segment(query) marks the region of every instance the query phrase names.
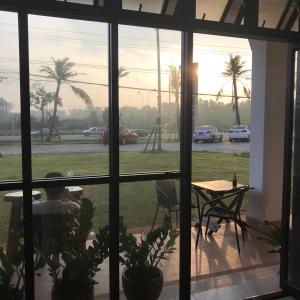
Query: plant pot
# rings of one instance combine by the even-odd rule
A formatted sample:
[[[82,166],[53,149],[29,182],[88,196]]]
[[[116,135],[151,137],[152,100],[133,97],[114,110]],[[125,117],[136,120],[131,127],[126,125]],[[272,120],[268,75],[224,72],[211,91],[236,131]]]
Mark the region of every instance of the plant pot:
[[[59,292],[54,289],[52,291],[52,300],[93,300],[94,298],[94,285],[90,285],[83,289],[79,289],[74,287],[74,289],[70,291],[64,290],[60,290]]]
[[[123,271],[122,276],[122,282],[123,290],[125,295],[128,300],[157,300],[162,290],[163,284],[163,274],[161,270],[157,268],[156,268],[158,272],[158,276],[157,277],[147,281],[142,281],[131,279],[132,278],[128,277],[128,273],[127,270]]]

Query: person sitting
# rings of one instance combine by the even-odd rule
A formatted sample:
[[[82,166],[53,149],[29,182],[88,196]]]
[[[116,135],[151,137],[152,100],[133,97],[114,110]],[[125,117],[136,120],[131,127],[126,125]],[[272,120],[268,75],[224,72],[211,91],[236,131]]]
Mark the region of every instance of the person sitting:
[[[44,188],[46,193],[46,200],[42,201],[33,201],[32,211],[33,215],[39,215],[60,214],[66,214],[71,211],[78,210],[80,206],[77,199],[73,197],[69,190],[61,186],[56,187],[50,187]],[[50,172],[44,178],[64,177],[60,172]]]
[[[62,186],[57,187],[48,187],[44,188],[46,193],[46,200],[42,201],[33,201],[32,207],[33,219],[34,246],[39,249],[44,253],[57,255],[62,252],[65,247],[71,224],[74,219],[72,212],[78,212],[80,208],[78,202],[66,188]],[[56,172],[51,172],[44,177],[51,178],[63,177],[62,173]]]

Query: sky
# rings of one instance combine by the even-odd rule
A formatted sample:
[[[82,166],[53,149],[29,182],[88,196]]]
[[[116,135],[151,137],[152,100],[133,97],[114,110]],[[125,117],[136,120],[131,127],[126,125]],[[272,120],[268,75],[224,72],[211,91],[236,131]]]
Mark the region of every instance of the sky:
[[[42,85],[49,91],[55,91],[56,84],[47,78],[41,77],[46,75],[40,72],[41,66],[53,66],[53,59],[60,59],[67,57],[75,63],[74,70],[79,74],[72,79],[80,82],[73,84],[83,89],[90,95],[94,106],[107,107],[108,103],[108,46],[107,25],[108,24],[29,15],[29,48],[31,84],[38,83]],[[119,66],[125,68],[130,74],[120,79],[120,106],[134,106],[139,108],[146,105],[156,106],[157,100],[157,86],[157,42],[156,29],[119,25]],[[198,92],[202,94],[211,94],[216,95],[218,91],[229,79],[222,76],[229,54],[240,54],[245,62],[245,69],[251,69],[251,51],[248,40],[200,34],[194,34],[194,61],[199,64],[198,77]],[[19,111],[20,107],[19,84],[17,15],[13,13],[0,12],[0,31],[1,41],[6,41],[0,44],[0,76],[5,77],[0,84],[0,96],[13,104],[13,111]],[[169,101],[169,74],[168,69],[170,65],[179,68],[181,55],[180,48],[181,39],[179,31],[159,30],[162,92],[162,101]],[[85,108],[83,102],[73,94],[69,86],[66,84],[62,87],[60,96],[63,100],[63,110],[69,111],[73,108]],[[251,87],[251,71],[243,80],[247,85]],[[231,84],[224,87],[224,94],[231,95]],[[216,96],[208,96],[200,95],[199,98],[215,100]],[[231,98],[223,98],[219,101],[229,102]],[[174,101],[175,96],[171,95],[170,101]],[[238,90],[242,96],[242,89]]]

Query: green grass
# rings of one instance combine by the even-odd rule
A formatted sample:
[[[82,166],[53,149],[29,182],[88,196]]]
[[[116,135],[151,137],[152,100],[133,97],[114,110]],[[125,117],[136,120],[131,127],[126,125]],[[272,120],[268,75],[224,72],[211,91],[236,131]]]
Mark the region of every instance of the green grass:
[[[33,178],[42,178],[47,173],[51,171],[61,171],[65,176],[68,171],[73,171],[75,175],[104,175],[108,173],[108,153],[83,153],[81,154],[34,154],[32,158]],[[122,183],[120,186],[120,215],[122,215],[128,227],[139,227],[151,225],[156,206],[156,192],[154,182],[135,182],[133,183]],[[237,172],[238,181],[242,183],[248,183],[248,177],[249,159],[247,155],[236,155],[219,153],[199,152],[193,152],[193,181],[220,179],[232,180],[233,172]],[[120,155],[120,170],[125,173],[175,170],[179,170],[179,154],[175,152],[151,153],[129,152],[122,152]],[[96,210],[94,222],[96,228],[108,222],[108,206],[109,202],[108,193],[108,185],[83,186],[84,196],[93,200]],[[0,180],[8,180],[20,179],[21,175],[21,157],[10,155],[0,158]],[[0,245],[6,241],[10,208],[10,204],[0,202]],[[3,199],[3,195],[7,192],[0,192],[0,199]],[[158,223],[164,213],[162,209],[158,221]]]

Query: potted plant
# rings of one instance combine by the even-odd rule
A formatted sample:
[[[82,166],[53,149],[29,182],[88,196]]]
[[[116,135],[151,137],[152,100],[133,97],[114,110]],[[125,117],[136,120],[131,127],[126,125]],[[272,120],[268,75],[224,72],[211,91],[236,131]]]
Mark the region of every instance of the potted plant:
[[[170,254],[174,252],[174,244],[179,234],[175,229],[171,229],[171,225],[169,217],[165,216],[163,224],[147,233],[137,237],[130,233],[127,233],[127,229],[121,220],[120,239],[120,258],[121,264],[125,266],[125,268],[122,274],[122,285],[125,296],[130,300],[156,300],[159,296],[161,292],[163,284],[163,274],[159,266],[162,260],[167,260]]]
[[[65,247],[61,253],[59,260],[56,255],[37,249],[37,252],[48,266],[49,274],[51,276],[53,285],[52,292],[52,300],[83,300],[92,300],[94,297],[94,285],[97,283],[95,279],[96,272],[100,271],[99,265],[109,256],[109,230],[108,226],[100,228],[93,241],[91,246],[86,248],[85,244],[92,225],[92,221],[94,209],[90,200],[86,199],[82,199],[79,214],[75,215],[72,222],[69,222],[70,226],[70,234],[68,235]]]

